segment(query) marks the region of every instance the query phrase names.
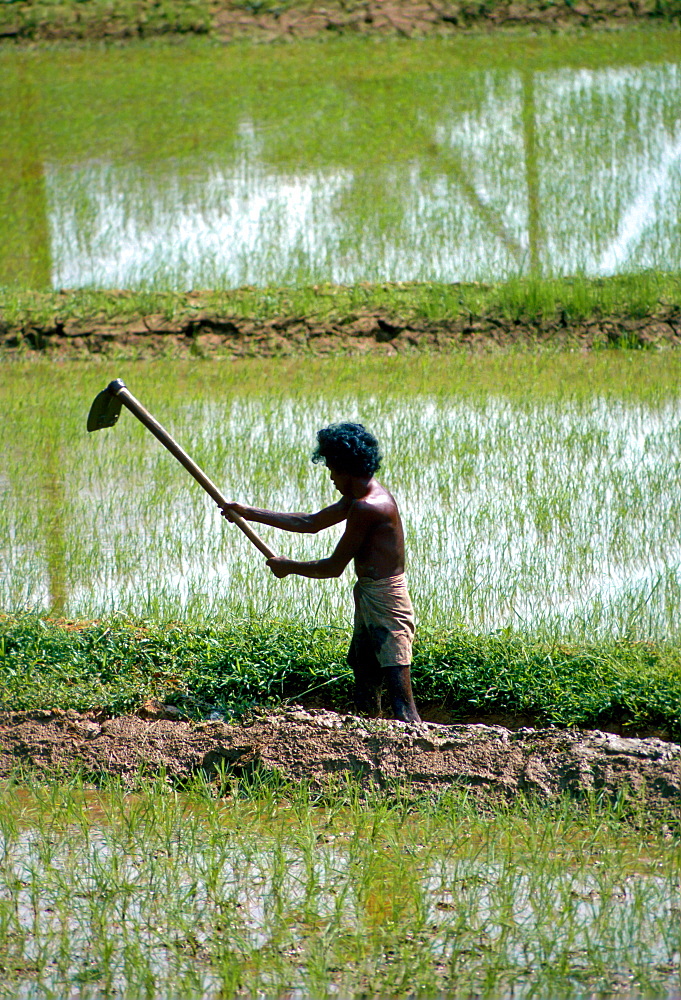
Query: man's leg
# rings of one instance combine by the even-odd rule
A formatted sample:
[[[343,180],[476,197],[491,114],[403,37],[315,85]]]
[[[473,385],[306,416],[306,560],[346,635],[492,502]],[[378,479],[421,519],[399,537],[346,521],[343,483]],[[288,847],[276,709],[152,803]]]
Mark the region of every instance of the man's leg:
[[[381,712],[381,677],[368,675],[367,672],[353,668],[355,677],[354,700],[357,711],[372,718],[377,718]]]
[[[348,664],[353,670],[355,682],[354,691],[354,700],[356,708],[360,713],[365,714],[372,718],[379,717],[381,710],[381,691],[383,684],[383,674],[374,652],[368,635],[364,630],[355,628],[347,660]]]
[[[395,718],[402,721],[416,723],[421,722],[414,700],[411,683],[410,665],[394,665],[384,668],[388,691],[390,697]]]

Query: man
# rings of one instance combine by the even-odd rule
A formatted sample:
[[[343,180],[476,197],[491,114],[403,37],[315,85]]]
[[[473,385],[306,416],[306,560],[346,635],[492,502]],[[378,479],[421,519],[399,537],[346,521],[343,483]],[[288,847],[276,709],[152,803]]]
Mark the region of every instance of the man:
[[[292,573],[314,579],[338,578],[352,559],[358,580],[354,586],[355,614],[354,631],[347,660],[355,675],[355,702],[358,709],[372,716],[378,715],[381,709],[381,689],[386,682],[395,717],[406,722],[420,722],[412,693],[410,672],[414,622],[413,610],[404,579],[404,538],[401,520],[394,497],[373,477],[381,462],[378,441],[361,424],[341,423],[320,430],[317,435],[318,445],[312,457],[314,463],[324,462],[342,499],[315,514],[279,513],[232,503],[225,507],[222,514],[229,519],[230,511],[248,520],[295,532],[313,533],[345,521],[345,530],[332,555],[319,560],[299,561],[278,557],[268,560],[267,565],[279,579]]]

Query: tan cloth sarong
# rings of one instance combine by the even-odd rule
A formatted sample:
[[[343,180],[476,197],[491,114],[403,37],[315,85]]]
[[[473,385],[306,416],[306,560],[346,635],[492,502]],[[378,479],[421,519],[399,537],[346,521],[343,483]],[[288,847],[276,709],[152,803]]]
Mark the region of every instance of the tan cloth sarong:
[[[407,588],[404,573],[392,577],[376,580],[366,577],[360,577],[354,587],[353,592],[355,603],[354,631],[348,659],[351,666],[360,666],[368,653],[373,655],[381,667],[397,665],[410,665],[412,661],[412,645],[415,632],[414,612]]]

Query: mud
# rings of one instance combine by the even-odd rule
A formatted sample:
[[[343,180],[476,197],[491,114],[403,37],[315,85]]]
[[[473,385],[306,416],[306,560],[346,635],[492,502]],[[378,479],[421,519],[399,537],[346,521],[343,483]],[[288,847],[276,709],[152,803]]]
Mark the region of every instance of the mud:
[[[160,315],[146,315],[131,319],[91,319],[55,320],[40,326],[19,323],[13,326],[0,320],[0,357],[40,356],[83,358],[99,355],[132,358],[207,356],[239,357],[346,354],[432,352],[463,348],[482,350],[515,346],[569,348],[585,351],[613,346],[639,348],[681,345],[681,307],[675,304],[636,319],[626,315],[593,316],[586,320],[573,320],[563,314],[552,318],[511,319],[500,316],[466,317],[439,320],[405,319],[377,311],[360,311],[338,319],[322,320],[313,316],[285,316],[264,320],[222,316],[205,311],[171,321]]]
[[[0,776],[6,777],[21,768],[51,776],[78,770],[94,778],[114,774],[130,784],[139,780],[140,769],[150,776],[162,771],[177,784],[202,771],[210,776],[223,771],[236,777],[274,771],[295,782],[305,778],[318,788],[337,777],[352,776],[365,785],[388,789],[401,782],[417,793],[438,791],[450,787],[465,789],[481,801],[531,794],[547,801],[566,794],[579,797],[593,792],[611,799],[624,794],[652,810],[678,813],[681,805],[681,746],[656,739],[631,739],[597,731],[565,731],[554,729],[509,729],[501,726],[410,724],[393,721],[372,721],[324,710],[307,710],[297,707],[256,716],[245,725],[216,721],[193,722],[182,719],[177,709],[151,702],[140,715],[106,719],[74,712],[6,713],[0,717]]]
[[[207,34],[224,42],[242,39],[266,42],[349,34],[406,37],[443,36],[470,31],[490,31],[526,28],[556,31],[582,27],[615,28],[632,22],[678,22],[681,18],[677,0],[331,0],[305,3],[280,0],[170,0],[150,4],[147,0],[118,0],[114,3],[42,2],[35,0],[13,0],[0,4],[0,40],[23,43],[38,41],[97,39],[118,40],[165,35]]]

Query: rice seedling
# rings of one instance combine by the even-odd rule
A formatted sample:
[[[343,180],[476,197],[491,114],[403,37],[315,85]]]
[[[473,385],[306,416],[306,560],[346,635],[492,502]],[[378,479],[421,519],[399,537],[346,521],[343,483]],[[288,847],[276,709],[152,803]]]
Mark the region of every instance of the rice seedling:
[[[359,419],[376,432],[386,455],[382,476],[399,498],[407,535],[410,580],[421,623],[448,627],[461,623],[476,630],[516,628],[551,637],[590,639],[606,636],[661,640],[678,638],[678,503],[680,444],[676,361],[674,356],[609,355],[601,358],[553,357],[392,359],[359,361],[154,365],[125,364],[117,372],[230,497],[285,510],[315,509],[334,500],[326,475],[308,461],[318,428],[337,419]],[[346,623],[350,611],[348,582],[276,581],[259,563],[260,558],[139,423],[124,416],[116,429],[89,436],[83,430],[89,403],[108,378],[98,367],[19,365],[4,368],[2,440],[2,606],[8,610],[30,607],[89,617],[116,612],[148,618],[269,617],[335,625]],[[337,529],[316,537],[289,535],[263,529],[268,544],[295,557],[310,558],[333,547]]]
[[[146,46],[101,52],[82,49],[65,54],[65,71],[55,82],[51,57],[42,52],[2,52],[0,66],[8,99],[0,113],[5,146],[0,173],[0,206],[8,250],[0,253],[0,285],[13,288],[133,287],[139,290],[396,281],[494,281],[579,274],[597,276],[652,269],[679,270],[678,138],[676,124],[680,81],[674,33],[630,31],[615,38],[530,39],[423,41],[413,47],[387,42],[366,55],[365,40],[262,50],[235,46],[226,60],[222,49],[208,45]],[[193,82],[179,93],[174,83],[179,77]]]
[[[457,793],[415,803],[382,792],[366,797],[350,784],[316,797],[305,787],[275,780],[223,787],[221,797],[202,780],[181,794],[161,781],[131,796],[114,786],[95,792],[75,782],[67,786],[34,784],[22,791],[3,781],[0,881],[2,990],[9,996],[73,995],[165,996],[180,989],[185,996],[218,997],[294,992],[297,996],[368,995],[514,996],[553,995],[583,997],[625,989],[632,995],[671,996],[679,975],[678,904],[679,855],[677,834],[659,820],[639,829],[622,822],[618,806],[577,810],[567,802],[551,808],[524,803],[482,817]]]

